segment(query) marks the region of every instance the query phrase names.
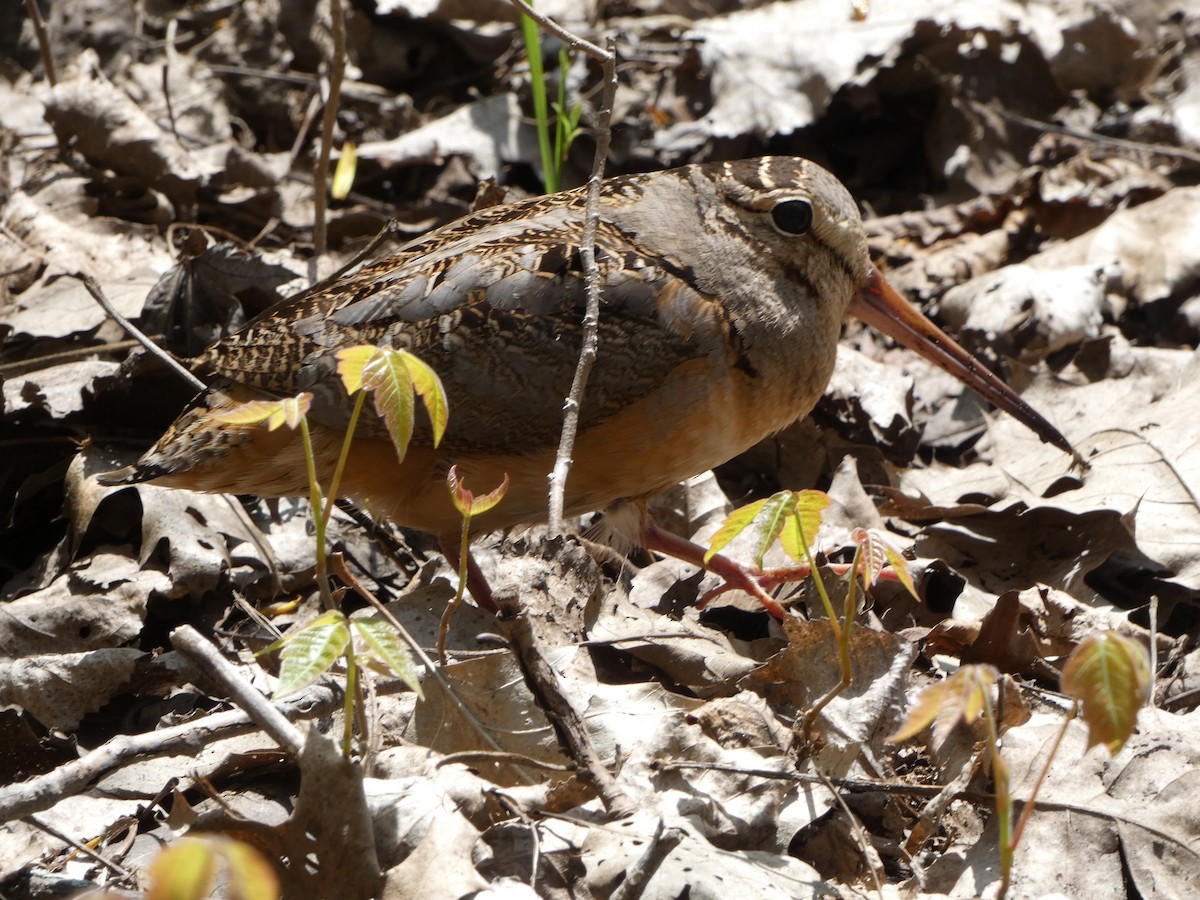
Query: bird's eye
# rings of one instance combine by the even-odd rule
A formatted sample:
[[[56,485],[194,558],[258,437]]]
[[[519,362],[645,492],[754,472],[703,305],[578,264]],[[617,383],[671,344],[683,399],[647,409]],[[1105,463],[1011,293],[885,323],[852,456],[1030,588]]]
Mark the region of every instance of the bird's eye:
[[[776,229],[784,235],[799,236],[808,232],[811,227],[813,219],[813,206],[805,199],[789,199],[778,202],[771,210],[772,221]]]

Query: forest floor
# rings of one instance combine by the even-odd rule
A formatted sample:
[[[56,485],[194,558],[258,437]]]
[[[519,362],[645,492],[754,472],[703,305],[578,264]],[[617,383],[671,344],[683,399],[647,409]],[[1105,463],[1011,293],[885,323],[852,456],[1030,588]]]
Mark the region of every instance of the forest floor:
[[[393,246],[470,212],[483,178],[522,198],[543,189],[529,62],[514,11],[505,3],[414,0],[345,5],[348,71],[336,111],[335,159],[356,147],[353,187],[327,213],[328,252],[316,255],[314,177],[332,32],[327,3],[114,4],[65,0],[46,12],[51,73],[24,5],[0,8],[0,897],[35,897],[100,887],[134,897],[190,863],[164,854],[201,834],[249,842],[290,897],[648,897],[993,897],[999,888],[1003,831],[983,720],[890,742],[923,691],[959,671],[999,673],[988,697],[1018,813],[1055,753],[1016,849],[1009,897],[1169,898],[1200,895],[1200,626],[1200,11],[1184,0],[983,0],[626,2],[537,6],[589,41],[614,35],[619,77],[606,175],[765,155],[807,156],[834,171],[861,203],[872,253],[893,285],[977,355],[1065,434],[1078,458],[1045,444],[915,355],[850,322],[831,385],[812,414],[730,462],[655,499],[659,522],[705,543],[731,509],[786,488],[830,495],[818,544],[835,604],[845,596],[855,530],[871,529],[904,554],[921,598],[886,580],[873,587],[847,636],[854,682],[814,717],[806,714],[842,678],[837,645],[811,579],[780,595],[794,613],[781,625],[748,596],[731,593],[695,607],[719,581],[679,562],[636,557],[622,568],[538,529],[480,540],[476,552],[497,594],[516,593],[537,646],[468,603],[451,620],[444,665],[420,664],[421,696],[393,675],[366,672],[353,762],[341,758],[343,674],[335,670],[282,703],[300,732],[267,732],[244,698],[278,686],[279,654],[258,652],[321,612],[309,503],[97,483],[95,475],[134,462],[188,402],[194,390],[145,354],[95,302],[78,275],[91,275],[116,306],[179,358],[189,358],[265,309],[355,260],[385,227]],[[339,510],[328,534],[352,574],[431,655],[457,579],[427,536],[364,524]],[[1116,631],[1151,653],[1151,701],[1117,755],[1093,741],[1059,688],[1064,661],[1088,636]],[[562,180],[583,185],[591,168],[602,72],[586,55],[543,37],[547,82],[583,114]],[[632,816],[612,817],[548,714],[529,657],[547,662]],[[187,625],[238,665],[232,688],[177,637]],[[342,600],[355,621],[377,613],[352,590]],[[237,843],[212,843],[239,873]]]

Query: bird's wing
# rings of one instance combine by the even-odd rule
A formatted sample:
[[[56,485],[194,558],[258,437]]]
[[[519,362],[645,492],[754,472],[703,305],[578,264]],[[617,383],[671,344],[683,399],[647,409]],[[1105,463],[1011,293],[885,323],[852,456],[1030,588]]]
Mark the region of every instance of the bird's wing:
[[[583,194],[575,202],[546,203],[537,200],[486,211],[450,225],[314,295],[300,295],[216,346],[206,357],[207,368],[236,381],[282,395],[308,389],[314,392],[313,419],[332,426],[346,426],[350,406],[337,380],[335,353],[342,348],[364,343],[408,349],[435,369],[446,387],[451,418],[444,445],[449,451],[517,453],[553,444],[561,431],[562,401],[570,388],[580,350],[585,287],[578,249],[583,233]],[[614,226],[602,213],[596,243],[602,293],[598,354],[580,417],[584,428],[655,392],[670,372],[687,361],[737,353],[737,339],[718,302],[698,289],[688,269]],[[608,189],[607,202],[620,202],[631,182],[619,180]],[[420,421],[413,441],[428,443],[428,429]],[[384,432],[370,422],[362,428],[378,437]]]

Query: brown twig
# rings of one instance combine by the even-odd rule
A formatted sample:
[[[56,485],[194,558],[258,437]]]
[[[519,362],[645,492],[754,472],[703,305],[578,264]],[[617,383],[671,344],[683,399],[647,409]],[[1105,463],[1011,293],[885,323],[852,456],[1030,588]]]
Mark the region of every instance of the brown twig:
[[[54,838],[70,846],[78,852],[94,860],[101,865],[107,868],[119,877],[133,883],[136,875],[86,844],[73,838],[49,824],[40,820],[35,816],[30,815],[22,818],[23,822],[48,834]]]
[[[1081,140],[1099,144],[1104,144],[1138,153],[1149,153],[1183,160],[1200,165],[1200,154],[1182,148],[1109,136],[1056,123],[1044,121],[1025,116],[1004,108],[1000,105],[971,100],[975,105],[983,107],[1009,121],[1037,131],[1063,134]]]
[[[462,751],[449,754],[438,760],[435,767],[439,768],[453,764],[471,765],[481,763],[500,763],[515,764],[550,771],[564,773],[570,773],[576,771],[573,766],[560,764],[536,759],[524,754],[509,752],[479,751]]]
[[[182,143],[179,135],[171,98],[170,83],[170,69],[177,56],[176,41],[178,19],[172,16],[168,22],[165,38],[165,48],[164,61],[161,73],[162,88],[166,110],[171,132],[177,142]]]
[[[199,391],[206,391],[208,386],[184,366],[172,355],[156,344],[143,332],[115,308],[104,293],[98,282],[92,276],[82,273],[69,273],[69,276],[80,280],[88,291],[110,317],[120,325],[149,352],[157,357]]]
[[[142,344],[137,340],[132,339],[96,345],[76,347],[66,350],[7,363],[0,364],[0,379],[16,377],[35,371],[41,371],[54,366],[88,357],[127,350]]]
[[[864,867],[870,876],[877,896],[884,897],[880,880],[880,871],[882,864],[878,853],[874,848],[860,819],[849,806],[841,792],[837,791],[828,776],[818,771],[818,776],[835,801],[838,803],[846,817],[862,858]]]
[[[595,243],[599,214],[599,196],[605,162],[611,141],[610,120],[617,82],[614,43],[610,37],[609,52],[602,61],[604,88],[596,129],[596,152],[588,185],[584,227],[580,249],[587,287],[586,311],[583,321],[583,342],[571,389],[564,405],[564,423],[554,467],[550,476],[549,530],[551,535],[562,534],[566,484],[578,428],[579,414],[588,379],[598,351],[598,334],[600,307],[600,286],[599,271],[595,256]]]
[[[129,765],[160,757],[199,753],[217,740],[258,731],[260,727],[241,709],[211,715],[198,720],[137,735],[118,735],[104,744],[48,773],[20,783],[0,788],[0,821],[6,821],[49,809],[63,799],[81,793],[105,776]],[[280,712],[294,717],[315,718],[327,715],[342,704],[340,694],[327,687],[314,687],[277,705]]]
[[[314,176],[314,228],[313,232],[314,252],[310,281],[316,281],[316,264],[326,251],[327,233],[326,213],[327,207],[329,166],[341,88],[345,67],[345,31],[343,10],[341,0],[330,0],[331,29],[333,46],[328,64],[328,91],[322,121],[322,128],[317,167]]]
[[[662,816],[657,818],[654,833],[646,842],[647,846],[641,857],[634,862],[627,872],[624,880],[610,896],[610,900],[636,900],[641,897],[647,885],[668,855],[684,840],[686,833],[682,828],[677,827],[665,828]]]
[[[206,640],[194,628],[185,625],[171,632],[171,640],[176,649],[198,663],[206,675],[216,681],[247,714],[285,750],[297,757],[304,746],[304,736],[280,711]]]
[[[610,54],[598,46],[581,38],[538,11],[525,0],[510,0],[513,6],[547,30],[565,42],[573,49],[577,49],[603,63]]]
[[[493,595],[500,610],[497,623],[509,641],[527,684],[545,711],[565,752],[576,763],[578,777],[597,793],[609,814],[615,818],[627,817],[635,812],[635,806],[605,766],[594,748],[584,722],[565,694],[553,669],[545,660],[528,617],[522,613],[517,589],[510,589]]]
[[[26,0],[25,4],[27,12],[34,29],[47,79],[52,88],[57,84],[57,74],[44,22],[41,16],[36,0]]]

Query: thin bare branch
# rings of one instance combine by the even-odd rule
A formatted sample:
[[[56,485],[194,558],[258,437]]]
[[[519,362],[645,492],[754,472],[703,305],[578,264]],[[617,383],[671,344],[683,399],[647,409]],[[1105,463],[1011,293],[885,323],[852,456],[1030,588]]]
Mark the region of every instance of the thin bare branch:
[[[599,198],[605,165],[611,141],[611,115],[617,86],[615,44],[611,36],[608,40],[609,51],[601,58],[604,81],[604,87],[595,130],[596,150],[588,186],[584,227],[580,249],[587,287],[586,309],[583,321],[583,342],[572,385],[564,406],[564,423],[553,470],[550,474],[550,490],[548,528],[551,535],[563,534],[564,528],[565,489],[578,430],[579,414],[590,373],[598,352],[598,334],[600,307],[600,277],[595,255],[595,242],[599,213]]]
[[[571,47],[587,54],[602,64],[615,61],[615,57],[610,40],[607,51],[573,33],[538,11],[525,0],[510,0],[513,6],[536,22],[543,29],[553,34]]]
[[[576,764],[578,778],[596,792],[609,815],[615,819],[632,815],[636,808],[633,802],[601,759],[592,742],[586,723],[567,697],[557,675],[545,659],[529,618],[523,611],[518,591],[511,587],[494,595],[501,612],[496,622],[509,641],[526,683],[546,713],[562,748]]]
[[[316,265],[326,251],[327,235],[326,215],[327,211],[329,167],[337,112],[345,68],[346,49],[344,15],[341,0],[330,0],[331,29],[333,46],[328,64],[328,95],[325,101],[318,161],[314,176],[314,228],[313,233],[314,251],[310,281],[316,281]]]
[[[62,799],[82,793],[104,776],[130,765],[158,757],[198,753],[218,740],[257,731],[258,727],[244,710],[232,710],[193,721],[136,735],[119,735],[76,760],[70,761],[50,772],[0,789],[0,821],[8,821],[51,808]],[[340,694],[328,688],[314,687],[303,693],[286,699],[277,708],[289,715],[307,718],[315,718],[327,715],[341,704]]]
[[[116,309],[104,293],[98,282],[92,276],[82,273],[70,273],[69,277],[78,279],[109,316],[119,324],[150,353],[157,357],[196,389],[202,391],[207,390],[207,385],[189,370],[172,355],[158,345],[127,318]]]
[[[284,749],[297,757],[304,746],[304,735],[256,688],[205,639],[194,628],[185,625],[174,630],[171,635],[173,646],[199,664],[206,675],[212,678],[231,695],[234,702],[239,706]]]
[[[53,87],[57,84],[57,74],[49,41],[45,26],[36,0],[26,0],[25,4],[28,16],[33,26],[48,83]]]

